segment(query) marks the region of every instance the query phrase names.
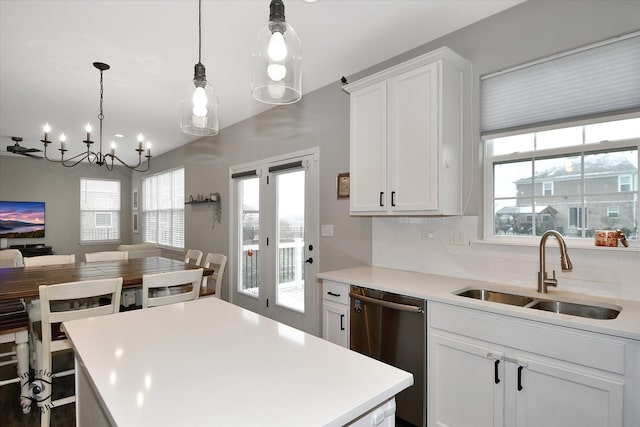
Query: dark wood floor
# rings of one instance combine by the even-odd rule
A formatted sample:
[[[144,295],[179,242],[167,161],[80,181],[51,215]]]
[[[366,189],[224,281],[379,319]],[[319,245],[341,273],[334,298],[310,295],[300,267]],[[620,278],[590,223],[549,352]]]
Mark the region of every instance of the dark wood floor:
[[[40,425],[40,416],[39,409],[34,402],[30,414],[23,414],[20,405],[20,400],[21,384],[15,383],[0,387],[0,425],[3,427],[35,427]],[[54,427],[71,427],[75,426],[75,404],[69,404],[52,410],[50,426]],[[72,394],[74,389],[74,376],[69,376],[54,380],[53,389],[53,397],[55,398]],[[54,372],[73,366],[73,359],[71,353],[54,358]],[[7,379],[16,376],[15,364],[7,366],[0,367],[0,379]],[[8,346],[0,345],[0,353],[11,350]]]

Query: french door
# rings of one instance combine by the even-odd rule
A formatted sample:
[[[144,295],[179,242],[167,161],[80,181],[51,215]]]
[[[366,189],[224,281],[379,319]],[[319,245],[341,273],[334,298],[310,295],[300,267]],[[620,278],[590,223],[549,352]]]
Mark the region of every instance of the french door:
[[[232,285],[231,300],[235,304],[294,327],[318,335],[319,328],[318,288],[315,283],[317,271],[318,188],[317,181],[317,148],[231,168],[232,224],[230,249],[232,270],[230,277]]]

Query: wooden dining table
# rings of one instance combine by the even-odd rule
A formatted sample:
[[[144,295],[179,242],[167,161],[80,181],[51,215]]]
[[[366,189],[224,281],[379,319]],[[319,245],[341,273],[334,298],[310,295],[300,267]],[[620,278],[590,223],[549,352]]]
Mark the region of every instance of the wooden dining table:
[[[97,262],[77,262],[72,264],[26,267],[0,268],[0,301],[23,298],[27,300],[39,298],[39,286],[78,281],[123,277],[123,289],[129,287],[141,287],[143,275],[202,268],[197,265],[162,257],[147,257],[137,259]],[[204,268],[203,275],[208,276],[214,273],[214,269]],[[201,291],[201,295],[208,294],[208,290]]]

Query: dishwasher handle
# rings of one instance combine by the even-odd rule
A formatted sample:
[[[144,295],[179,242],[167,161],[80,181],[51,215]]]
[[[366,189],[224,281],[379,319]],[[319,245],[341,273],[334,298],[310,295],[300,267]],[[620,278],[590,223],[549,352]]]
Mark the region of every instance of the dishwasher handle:
[[[362,295],[351,292],[348,294],[352,298],[358,299],[366,302],[381,306],[392,309],[422,314],[424,313],[424,308],[421,306],[417,306],[397,303],[383,300]]]

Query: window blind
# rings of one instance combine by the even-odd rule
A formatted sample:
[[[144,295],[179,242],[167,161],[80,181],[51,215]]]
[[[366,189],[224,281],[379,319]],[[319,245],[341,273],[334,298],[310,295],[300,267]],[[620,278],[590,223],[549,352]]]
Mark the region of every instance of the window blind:
[[[121,192],[119,180],[101,180],[81,178],[80,187],[81,187],[80,206],[81,242],[102,241],[120,240],[120,212]]]
[[[482,77],[481,82],[481,129],[483,134],[493,134],[557,123],[622,113],[640,111],[640,31],[600,43],[574,50]]]
[[[142,189],[143,193],[142,215],[143,233],[144,242],[157,244],[162,246],[183,249],[184,245],[184,169],[181,168],[149,177],[143,179]]]

